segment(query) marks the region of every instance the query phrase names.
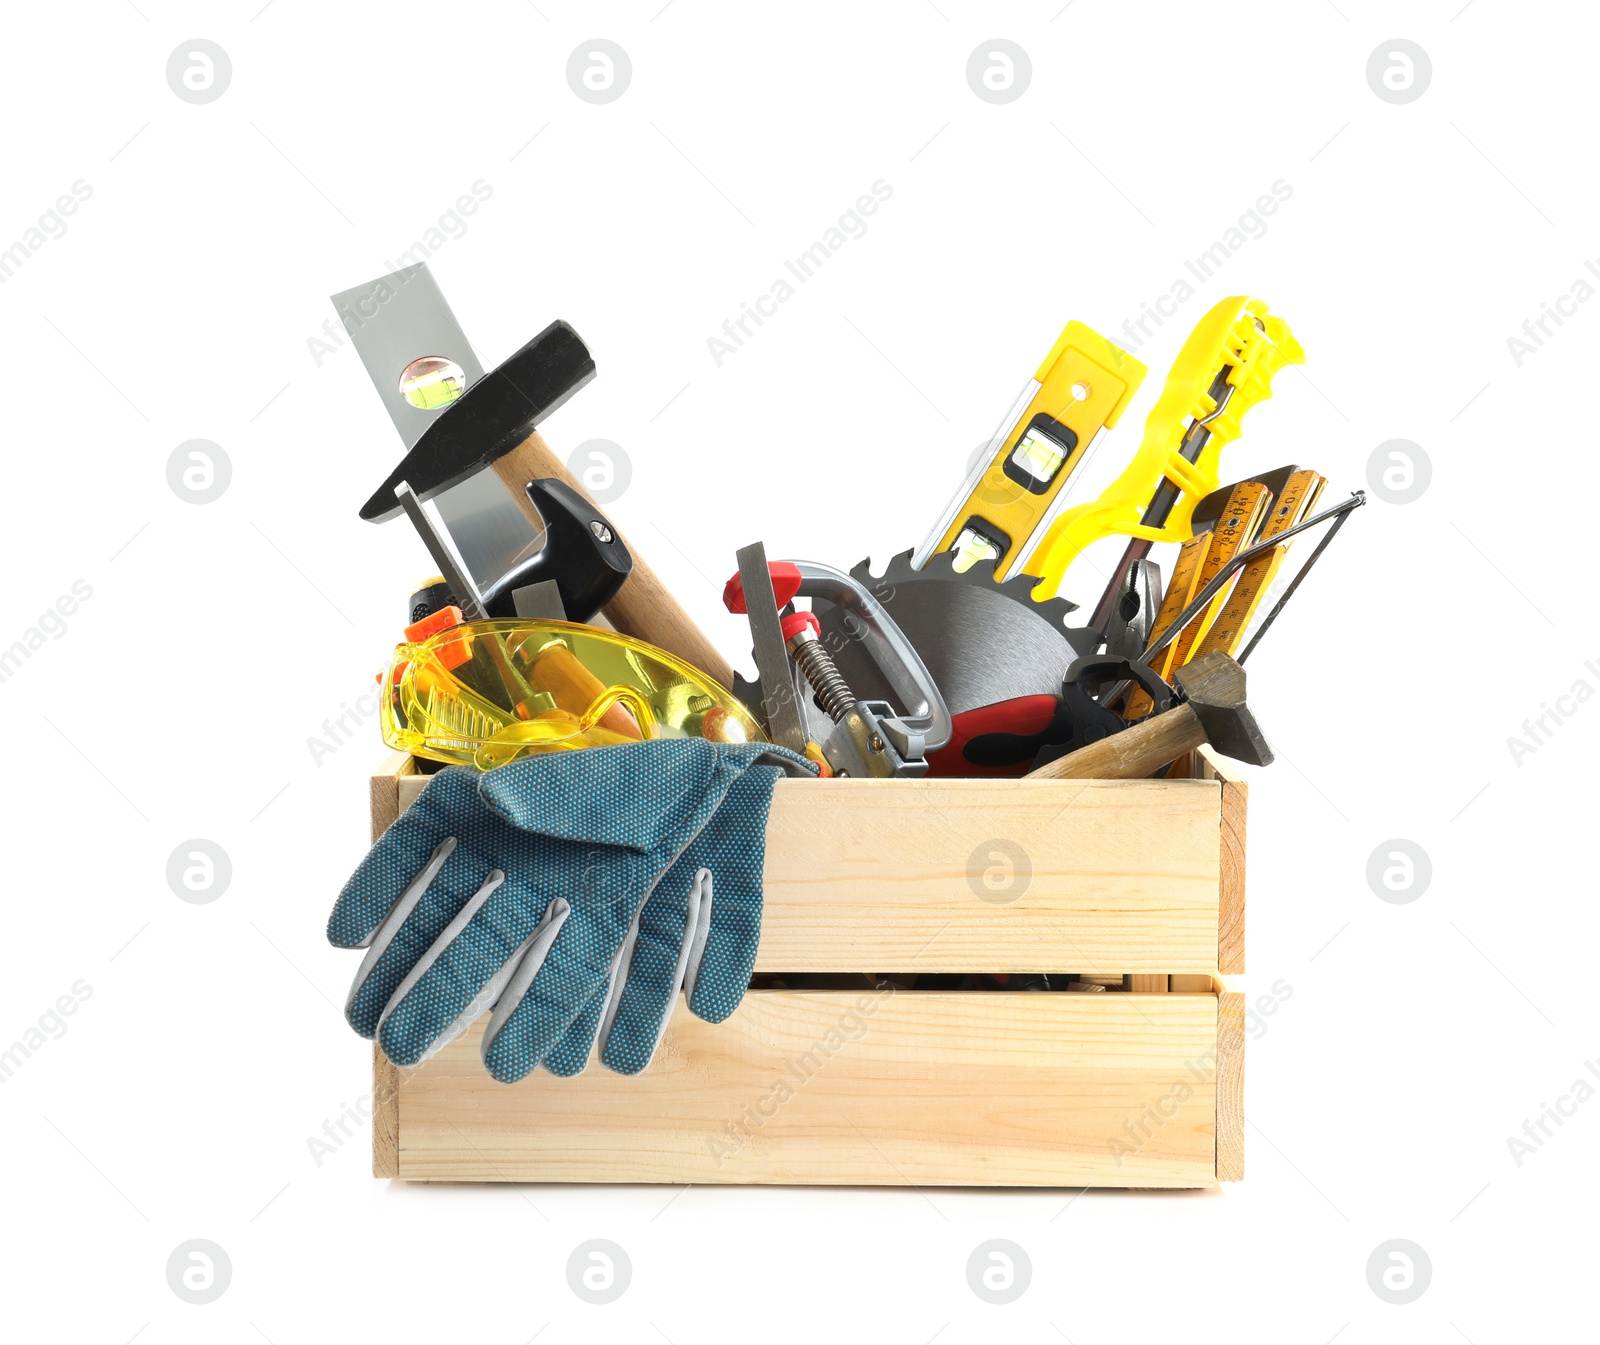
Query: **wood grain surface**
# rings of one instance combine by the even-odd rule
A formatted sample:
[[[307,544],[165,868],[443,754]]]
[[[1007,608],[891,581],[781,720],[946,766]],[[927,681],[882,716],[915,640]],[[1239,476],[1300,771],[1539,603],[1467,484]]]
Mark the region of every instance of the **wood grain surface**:
[[[1220,889],[1220,786],[1216,781],[851,780],[780,780],[775,790],[767,828],[763,930],[755,970],[769,972],[940,972],[1209,973],[1217,969]],[[427,781],[419,776],[399,781],[402,808]]]
[[[1246,896],[1248,785],[1239,766],[1206,745],[1197,751],[1200,778],[1216,780],[1220,786],[1220,847],[1219,938],[1216,970],[1223,975],[1243,974],[1245,970]]]
[[[1217,997],[1189,995],[753,991],[725,1024],[706,1025],[679,1005],[651,1069],[629,1079],[596,1066],[569,1080],[539,1072],[509,1087],[490,1080],[478,1056],[482,1023],[407,1076],[399,1097],[399,1175],[404,1179],[462,1181],[1199,1187],[1217,1181]]]
[[[1219,1182],[1240,1181],[1244,1175],[1244,1115],[1243,1111],[1245,1054],[1244,995],[1224,990],[1218,997],[1216,1098],[1216,1177]]]

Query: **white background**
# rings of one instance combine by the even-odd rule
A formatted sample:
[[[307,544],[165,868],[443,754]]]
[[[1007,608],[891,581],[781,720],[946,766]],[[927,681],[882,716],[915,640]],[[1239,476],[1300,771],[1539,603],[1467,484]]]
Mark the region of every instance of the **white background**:
[[[1225,6],[893,1],[780,7],[661,1],[355,5],[99,1],[6,7],[4,249],[81,178],[93,195],[0,286],[8,507],[0,647],[20,638],[77,579],[93,594],[0,689],[10,753],[0,1044],[21,1039],[78,982],[93,992],[0,1086],[7,1336],[68,1341],[613,1340],[813,1339],[827,1331],[892,1340],[1510,1340],[1555,1327],[1589,1331],[1599,1099],[1585,1104],[1518,1166],[1506,1143],[1600,1056],[1591,982],[1594,701],[1518,764],[1506,740],[1578,680],[1600,688],[1591,615],[1592,378],[1600,304],[1583,306],[1519,367],[1506,342],[1600,255],[1590,137],[1596,26],[1586,6],[1298,0]],[[1433,464],[1421,498],[1359,512],[1252,661],[1252,696],[1282,759],[1252,784],[1248,990],[1293,989],[1249,1042],[1247,1180],[1206,1194],[412,1187],[372,1180],[364,1131],[318,1163],[307,1144],[367,1088],[368,1051],[335,1012],[355,962],[323,942],[326,909],[365,848],[366,776],[382,756],[375,725],[317,762],[307,741],[371,684],[427,559],[404,523],[370,527],[356,513],[399,449],[353,351],[313,356],[334,292],[384,272],[480,178],[493,193],[430,265],[487,363],[561,316],[586,337],[601,375],[543,428],[561,453],[597,436],[624,446],[635,478],[611,513],[731,657],[743,658],[744,630],[716,601],[738,544],[847,565],[915,544],[1064,321],[1077,317],[1113,337],[1280,179],[1293,197],[1140,351],[1151,379],[1082,487],[1093,491],[1127,453],[1188,326],[1230,292],[1262,295],[1307,349],[1224,458],[1224,478],[1297,460],[1330,476],[1329,500],[1364,486],[1379,443],[1414,440]],[[880,178],[894,193],[856,238],[720,368],[705,343]],[[626,1247],[635,1278],[618,1303],[594,1308],[568,1291],[566,1256],[591,1236]],[[1027,1249],[1034,1283],[1012,1306],[985,1305],[967,1288],[967,1255],[993,1236]],[[223,1298],[192,1307],[167,1287],[167,1255],[191,1237],[220,1243],[234,1268]],[[626,48],[633,82],[608,106],[580,101],[564,76],[569,53],[597,35]],[[233,82],[214,103],[190,105],[167,87],[168,54],[198,35],[229,52]],[[1422,1245],[1434,1275],[1419,1301],[1394,1307],[1367,1286],[1368,1254],[1391,1237]],[[1032,85],[1009,105],[982,102],[966,83],[968,54],[1001,36],[1030,53]],[[1367,85],[1368,55],[1397,35],[1427,50],[1433,80],[1420,100],[1394,106]],[[169,854],[192,837],[223,847],[233,880],[210,905],[178,901],[164,877]],[[223,446],[233,480],[214,504],[186,503],[166,483],[168,456],[194,437]],[[1396,837],[1424,848],[1432,884],[1410,904],[1380,902],[1365,877],[1370,854]]]

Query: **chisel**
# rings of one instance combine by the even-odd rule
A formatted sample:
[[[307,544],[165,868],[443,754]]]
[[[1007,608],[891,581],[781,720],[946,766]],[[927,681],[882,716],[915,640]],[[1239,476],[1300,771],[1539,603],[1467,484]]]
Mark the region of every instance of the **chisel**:
[[[778,604],[763,543],[757,542],[736,551],[739,579],[752,639],[753,651],[762,690],[762,707],[770,740],[801,755],[806,755],[808,739],[801,715],[793,673],[780,620]]]

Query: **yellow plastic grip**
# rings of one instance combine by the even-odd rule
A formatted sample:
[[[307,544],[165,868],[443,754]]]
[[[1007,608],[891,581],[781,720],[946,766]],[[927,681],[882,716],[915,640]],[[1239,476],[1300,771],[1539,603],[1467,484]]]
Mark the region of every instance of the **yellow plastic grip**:
[[[1219,302],[1201,319],[1185,343],[1146,422],[1142,444],[1125,470],[1093,501],[1065,510],[1053,523],[1024,564],[1023,572],[1041,577],[1032,594],[1036,601],[1056,596],[1069,564],[1088,546],[1106,536],[1121,535],[1158,542],[1182,542],[1191,535],[1191,517],[1198,501],[1219,487],[1218,466],[1221,450],[1238,437],[1244,412],[1271,396],[1271,378],[1282,365],[1303,363],[1303,351],[1283,320],[1270,316],[1267,304],[1258,299],[1240,295]],[[1164,477],[1181,493],[1161,527],[1145,526],[1141,518]],[[1179,452],[1191,428],[1202,422],[1210,432],[1209,439],[1193,464]],[[1210,389],[1226,366],[1229,394],[1213,399]]]

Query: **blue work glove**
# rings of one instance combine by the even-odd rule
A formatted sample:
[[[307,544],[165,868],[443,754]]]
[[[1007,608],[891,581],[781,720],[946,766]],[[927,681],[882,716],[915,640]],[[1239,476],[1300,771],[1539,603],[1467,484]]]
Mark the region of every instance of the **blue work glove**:
[[[657,883],[617,955],[604,986],[579,1015],[543,1063],[553,1073],[570,1076],[583,1070],[598,1039],[602,1064],[618,1073],[637,1074],[650,1064],[680,990],[688,997],[690,1011],[708,1022],[722,1022],[737,1008],[749,983],[761,930],[765,824],[777,770],[763,768],[749,771],[734,782],[712,820]]]
[[[661,1026],[622,1015],[627,982],[635,973],[659,984],[656,956],[670,941],[654,913],[646,936],[642,909],[659,884],[705,833],[736,783],[765,776],[765,794],[750,796],[712,834],[742,838],[759,856],[771,783],[781,773],[810,774],[808,762],[771,744],[718,745],[699,740],[657,741],[531,757],[482,776],[457,768],[441,772],[372,850],[347,884],[329,920],[328,937],[336,946],[368,948],[347,1002],[347,1017],[359,1034],[376,1037],[390,1059],[404,1067],[419,1063],[493,1006],[482,1044],[486,1069],[505,1083],[522,1078],[566,1038],[581,1014],[607,1020],[607,985],[619,988],[608,1040],[655,1043]],[[719,987],[751,958],[759,928],[748,919],[748,900],[730,902],[726,933],[716,940],[693,895],[708,888],[697,872],[681,900],[663,897],[663,909],[682,909],[673,966],[687,948],[686,979],[698,988],[709,951]],[[710,845],[702,853],[745,858],[737,839]]]

